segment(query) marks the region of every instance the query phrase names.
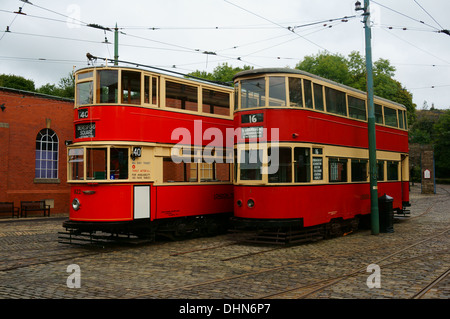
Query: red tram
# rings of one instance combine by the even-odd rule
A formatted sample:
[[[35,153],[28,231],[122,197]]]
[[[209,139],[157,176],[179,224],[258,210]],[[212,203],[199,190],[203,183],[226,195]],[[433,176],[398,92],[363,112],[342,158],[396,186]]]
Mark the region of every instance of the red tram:
[[[233,190],[231,164],[233,158],[232,145],[230,151],[226,151],[225,130],[233,127],[232,114],[233,90],[229,87],[137,69],[113,66],[87,68],[76,71],[76,91],[74,117],[74,140],[68,147],[68,181],[71,185],[71,199],[70,218],[62,224],[71,235],[94,234],[100,232],[115,234],[133,234],[146,237],[153,237],[158,233],[176,237],[192,233],[208,234],[213,233],[228,221],[233,211]],[[215,140],[209,133],[210,129],[215,133]]]
[[[241,72],[235,76],[235,99],[234,126],[240,128],[235,149],[236,162],[234,172],[234,216],[239,225],[258,227],[265,230],[276,229],[318,229],[320,236],[338,234],[357,228],[359,219],[371,213],[368,159],[368,138],[366,93],[302,71],[289,69],[260,69]],[[386,194],[393,197],[393,210],[402,211],[409,202],[408,140],[406,108],[402,105],[375,96],[376,138],[377,144],[378,192],[379,196]]]

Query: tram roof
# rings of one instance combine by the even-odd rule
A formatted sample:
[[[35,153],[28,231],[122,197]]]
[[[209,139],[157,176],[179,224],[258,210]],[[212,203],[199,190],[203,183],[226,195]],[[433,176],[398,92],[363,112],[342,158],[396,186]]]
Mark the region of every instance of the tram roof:
[[[348,90],[361,94],[367,94],[367,92],[362,91],[358,89],[333,81],[316,75],[302,70],[287,68],[262,68],[256,69],[243,71],[238,73],[233,77],[233,82],[237,78],[266,74],[291,74],[302,75],[310,77]],[[377,99],[406,109],[405,105],[377,96],[373,97]]]
[[[81,68],[76,70],[76,73],[94,69],[100,70],[101,69],[120,69],[133,70],[139,72],[149,72],[153,73],[162,74],[169,77],[181,79],[188,80],[200,83],[205,84],[221,87],[229,90],[234,88],[232,87],[220,82],[204,79],[194,77],[187,75],[183,75],[180,73],[167,70],[160,69],[152,70],[152,67],[145,67],[141,68],[129,66],[104,65],[103,65],[99,66],[93,66]]]

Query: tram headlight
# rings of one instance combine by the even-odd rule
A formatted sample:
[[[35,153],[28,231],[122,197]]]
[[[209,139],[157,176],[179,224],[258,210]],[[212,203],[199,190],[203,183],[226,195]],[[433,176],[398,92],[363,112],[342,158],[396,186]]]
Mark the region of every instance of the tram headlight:
[[[80,201],[76,198],[72,201],[72,206],[75,211],[79,210],[81,205]]]
[[[247,202],[247,206],[250,208],[253,208],[255,204],[254,200],[253,199],[249,199]]]

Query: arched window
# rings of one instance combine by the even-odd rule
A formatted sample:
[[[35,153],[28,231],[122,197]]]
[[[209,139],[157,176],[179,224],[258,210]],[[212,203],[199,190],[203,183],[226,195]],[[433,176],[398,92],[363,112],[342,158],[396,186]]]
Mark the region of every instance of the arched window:
[[[58,137],[54,131],[50,129],[43,129],[37,134],[36,141],[36,157],[35,174],[35,178],[40,179],[58,179],[58,156],[59,142]]]

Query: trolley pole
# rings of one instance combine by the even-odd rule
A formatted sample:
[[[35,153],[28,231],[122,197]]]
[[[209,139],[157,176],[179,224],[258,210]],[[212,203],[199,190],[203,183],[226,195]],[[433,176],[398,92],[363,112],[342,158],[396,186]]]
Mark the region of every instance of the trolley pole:
[[[119,34],[117,24],[116,22],[115,30],[115,34],[114,49],[114,65],[118,66],[118,60],[119,56],[118,54],[119,42],[118,44],[119,38]]]
[[[366,53],[367,86],[368,110],[368,123],[369,163],[370,185],[371,215],[371,229],[372,235],[379,235],[379,219],[378,198],[377,175],[376,148],[376,130],[375,126],[374,103],[373,73],[372,62],[371,36],[370,17],[370,0],[364,0],[364,8],[360,7],[361,3],[357,0],[356,5],[356,10],[364,10],[365,45]]]

